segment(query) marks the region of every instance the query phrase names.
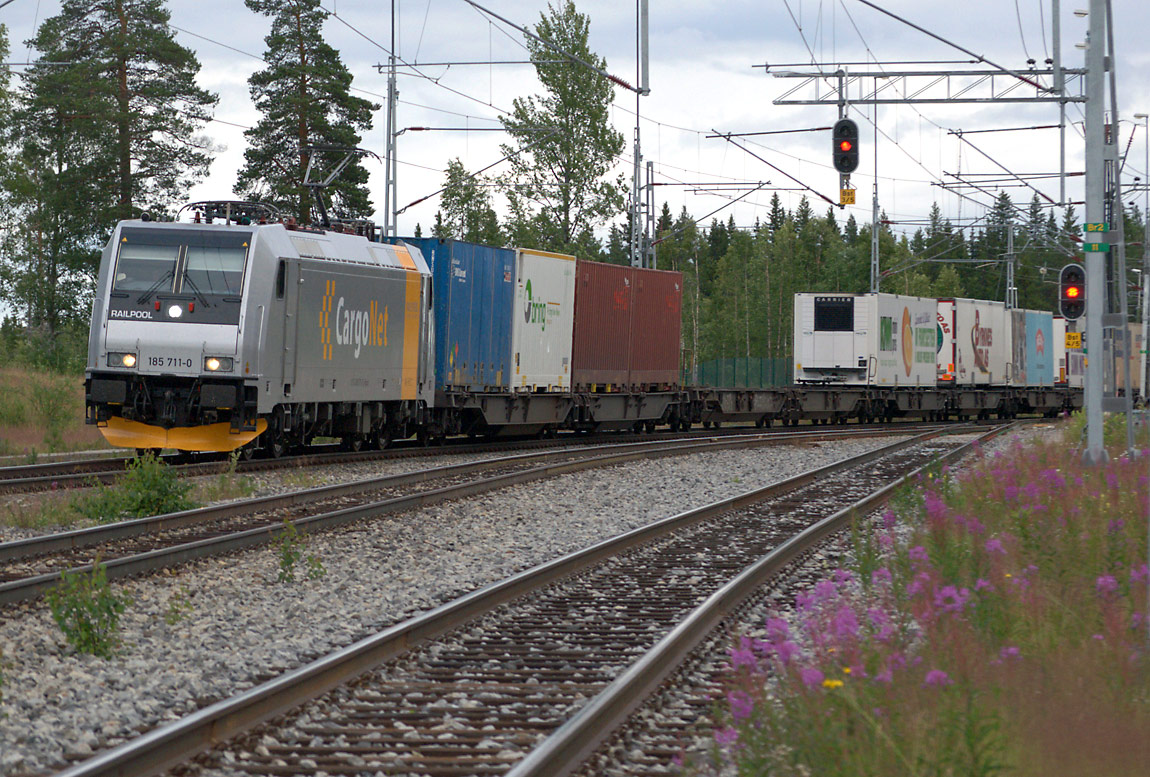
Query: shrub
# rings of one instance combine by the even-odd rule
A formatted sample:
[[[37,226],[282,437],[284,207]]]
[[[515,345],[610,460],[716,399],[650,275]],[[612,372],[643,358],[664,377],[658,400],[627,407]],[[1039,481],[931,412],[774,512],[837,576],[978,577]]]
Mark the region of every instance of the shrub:
[[[200,502],[214,502],[250,496],[255,490],[250,478],[237,474],[237,468],[239,457],[239,451],[233,451],[229,456],[229,464],[226,470],[198,488],[197,495]]]
[[[74,509],[87,518],[99,523],[113,522],[125,518],[139,518],[191,509],[198,505],[187,496],[192,486],[181,480],[167,464],[149,452],[129,463],[125,476],[112,487],[94,483],[91,493],[77,496],[73,503]]]
[[[97,558],[90,572],[64,572],[60,583],[47,592],[47,601],[54,619],[64,633],[66,639],[77,651],[111,659],[119,645],[118,628],[120,614],[126,609],[127,599],[114,595],[107,582],[104,567]]]
[[[284,526],[278,537],[279,548],[278,552],[279,570],[277,580],[282,583],[294,583],[296,579],[295,574],[295,568],[300,559],[304,560],[306,568],[306,577],[310,580],[321,579],[327,572],[318,556],[311,554],[304,557],[306,534],[299,531],[294,524],[285,517]]]
[[[168,607],[164,617],[166,623],[171,626],[175,625],[183,620],[189,614],[194,611],[194,606],[189,599],[189,591],[185,586],[181,586],[178,592],[172,595],[168,601]]]
[[[720,705],[716,757],[746,773],[790,773],[778,764],[815,774],[1143,774],[1150,755],[1144,732],[1150,721],[1150,652],[1147,648],[1147,584],[1145,517],[1149,483],[1145,459],[1115,458],[1102,467],[1084,469],[1077,451],[1063,445],[1016,446],[1007,453],[985,458],[956,478],[945,471],[929,473],[896,499],[875,525],[854,527],[851,565],[799,595],[792,619],[769,618],[763,639],[743,637],[732,650],[726,696]]]

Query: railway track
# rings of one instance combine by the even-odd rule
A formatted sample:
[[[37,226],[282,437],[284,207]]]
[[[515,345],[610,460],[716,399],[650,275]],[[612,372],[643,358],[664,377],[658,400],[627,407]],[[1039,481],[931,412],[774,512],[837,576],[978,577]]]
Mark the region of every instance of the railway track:
[[[216,747],[180,773],[223,770],[229,774],[469,774],[558,775],[578,767],[733,606],[842,525],[854,509],[871,510],[911,473],[942,455],[957,456],[967,447],[933,432],[736,497],[660,521],[494,584],[390,628],[321,659],[78,764],[62,773],[68,776],[153,774],[187,762],[193,754]]]
[[[236,472],[247,473],[387,460],[474,453],[478,451],[521,451],[589,445],[605,438],[566,434],[555,438],[499,441],[475,441],[428,447],[413,441],[403,441],[381,451],[342,451],[336,446],[322,446],[306,453],[274,459],[241,460],[236,463]],[[95,484],[109,485],[118,480],[135,457],[97,458],[0,467],[0,495],[89,487]],[[796,427],[779,427],[770,431],[735,426],[734,428],[699,430],[693,433],[660,432],[648,435],[630,434],[610,436],[611,443],[683,440],[705,437],[795,433]],[[162,458],[183,477],[209,476],[227,471],[231,463],[225,458],[187,462],[174,455],[167,455]],[[866,429],[888,433],[934,428],[934,424],[918,422],[903,422],[896,424],[868,424],[848,427],[855,430]],[[802,427],[805,431],[820,427]]]
[[[4,543],[0,543],[0,605],[34,599],[59,582],[62,571],[88,571],[98,556],[110,579],[162,569],[199,558],[231,552],[274,541],[288,521],[304,531],[314,532],[366,519],[589,468],[608,466],[645,458],[827,439],[847,439],[890,434],[890,430],[825,428],[663,441],[651,441],[525,453],[247,500],[217,506],[87,528]]]

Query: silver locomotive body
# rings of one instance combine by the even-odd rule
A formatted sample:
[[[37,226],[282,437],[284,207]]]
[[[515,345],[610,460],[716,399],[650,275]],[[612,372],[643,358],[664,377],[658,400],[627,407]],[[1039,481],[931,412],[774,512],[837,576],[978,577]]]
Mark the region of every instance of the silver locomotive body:
[[[320,435],[340,437],[351,445],[403,435],[424,414],[433,397],[431,292],[429,271],[418,250],[369,242],[364,237],[332,232],[293,230],[283,225],[220,225],[125,221],[117,227],[102,257],[90,336],[87,375],[88,422],[96,424],[112,444],[124,447],[216,451],[234,450],[255,440],[275,453]]]

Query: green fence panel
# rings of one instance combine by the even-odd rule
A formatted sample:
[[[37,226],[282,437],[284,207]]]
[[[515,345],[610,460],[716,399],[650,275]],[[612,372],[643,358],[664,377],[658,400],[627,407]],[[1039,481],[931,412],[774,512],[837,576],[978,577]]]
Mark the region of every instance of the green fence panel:
[[[708,386],[726,388],[767,388],[785,386],[792,384],[793,364],[790,358],[739,357],[712,360],[698,364],[695,370],[685,369],[683,373],[683,382],[687,385]]]

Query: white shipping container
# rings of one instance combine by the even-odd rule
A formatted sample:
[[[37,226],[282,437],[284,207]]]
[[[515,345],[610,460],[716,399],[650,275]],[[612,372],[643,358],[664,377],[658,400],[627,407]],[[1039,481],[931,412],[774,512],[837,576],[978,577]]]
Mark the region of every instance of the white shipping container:
[[[935,299],[885,294],[821,294],[801,293],[795,296],[794,327],[795,381],[891,386],[936,386],[937,352],[937,303]]]
[[[575,257],[561,254],[524,249],[516,249],[516,292],[512,336],[512,351],[514,362],[513,388],[520,391],[566,391],[570,389],[575,287]]]
[[[944,342],[939,352],[939,379],[953,385],[1006,385],[1010,340],[1009,320],[1004,303],[989,301],[959,298],[939,301],[939,325]]]
[[[1077,321],[1068,321],[1060,316],[1054,316],[1053,321],[1055,365],[1054,363],[1056,384],[1076,388],[1084,387],[1085,363],[1085,357],[1080,347],[1068,348],[1066,334],[1071,333],[1080,333]]]

